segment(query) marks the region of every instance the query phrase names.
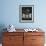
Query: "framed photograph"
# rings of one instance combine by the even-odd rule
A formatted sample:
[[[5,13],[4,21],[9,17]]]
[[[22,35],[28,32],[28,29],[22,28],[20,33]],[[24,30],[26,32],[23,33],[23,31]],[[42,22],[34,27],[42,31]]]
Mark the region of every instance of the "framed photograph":
[[[30,22],[34,22],[34,5],[20,5],[19,8],[19,21],[21,22],[25,22],[23,23],[28,22],[26,23]]]

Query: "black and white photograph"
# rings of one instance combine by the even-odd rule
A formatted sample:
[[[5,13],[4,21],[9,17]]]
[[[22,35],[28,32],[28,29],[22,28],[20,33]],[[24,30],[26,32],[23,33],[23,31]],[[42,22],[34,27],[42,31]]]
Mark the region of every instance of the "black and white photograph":
[[[20,8],[19,14],[20,12],[20,16],[19,19],[20,17],[20,22],[33,22],[34,20],[34,5],[20,5],[19,10]]]

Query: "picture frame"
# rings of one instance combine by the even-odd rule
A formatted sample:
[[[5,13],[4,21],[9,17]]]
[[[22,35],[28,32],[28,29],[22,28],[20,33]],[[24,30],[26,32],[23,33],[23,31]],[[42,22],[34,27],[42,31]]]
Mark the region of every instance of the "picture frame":
[[[20,22],[24,23],[22,22],[26,23],[30,23],[28,22],[33,23],[34,21],[34,5],[20,5],[19,8],[19,22]]]

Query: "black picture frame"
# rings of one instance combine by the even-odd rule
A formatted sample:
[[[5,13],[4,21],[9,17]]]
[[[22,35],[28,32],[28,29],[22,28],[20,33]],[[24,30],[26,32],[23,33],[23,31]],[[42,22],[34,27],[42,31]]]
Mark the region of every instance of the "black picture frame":
[[[32,22],[30,23],[34,22],[34,5],[20,5],[19,8],[19,22],[23,22],[21,23],[25,22],[23,23],[27,22],[26,23]]]

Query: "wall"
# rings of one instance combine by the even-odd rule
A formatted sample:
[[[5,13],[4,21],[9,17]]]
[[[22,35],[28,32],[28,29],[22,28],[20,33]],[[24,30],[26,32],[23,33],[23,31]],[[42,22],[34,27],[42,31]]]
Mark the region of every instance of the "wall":
[[[36,27],[42,28],[46,33],[46,20],[45,22],[46,18],[46,7],[45,3],[46,5],[46,0],[0,0],[0,32],[3,26],[3,29],[5,27],[9,25],[9,24],[13,24],[16,28],[30,28],[28,27],[33,28],[38,28]],[[20,23],[19,20],[19,5],[34,5],[34,23]]]
[[[10,24],[12,24],[17,28],[27,28],[31,27],[29,28],[34,27],[39,27],[40,26],[46,28],[46,22],[43,20],[46,20],[46,12],[45,14],[46,10],[46,5],[45,7],[46,1],[41,0],[43,1],[39,0],[31,0],[25,1],[27,0],[1,0],[1,9],[0,22],[0,26],[2,24],[6,26]],[[34,5],[34,23],[20,23],[19,20],[19,5]]]

